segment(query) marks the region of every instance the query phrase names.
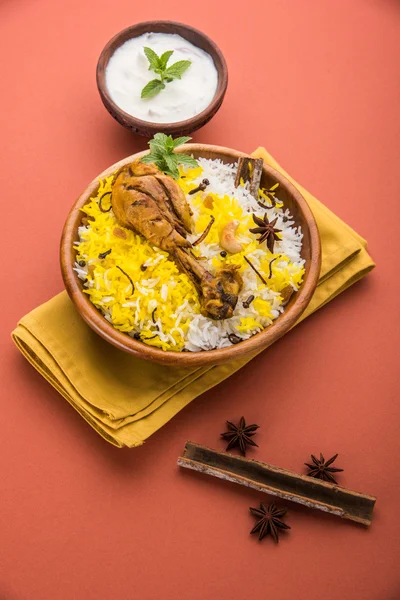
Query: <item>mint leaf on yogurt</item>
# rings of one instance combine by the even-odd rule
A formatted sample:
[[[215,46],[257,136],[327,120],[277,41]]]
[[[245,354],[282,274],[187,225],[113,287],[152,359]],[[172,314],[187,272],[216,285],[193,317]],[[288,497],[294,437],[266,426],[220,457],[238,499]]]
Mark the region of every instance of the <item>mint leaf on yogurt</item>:
[[[164,78],[181,79],[182,76],[190,66],[192,64],[190,60],[182,60],[175,63],[165,70],[164,74]]]
[[[152,49],[148,47],[144,47],[143,50],[149,62],[149,69],[155,72],[161,78],[150,80],[142,90],[141,94],[141,98],[150,98],[158,94],[161,90],[165,88],[165,83],[169,83],[174,79],[181,79],[182,76],[191,65],[193,61],[187,60],[181,60],[167,67],[168,62],[174,51],[170,50],[165,52],[160,56]]]
[[[165,84],[160,80],[158,79],[154,79],[149,82],[146,85],[142,90],[141,93],[141,98],[149,98],[154,96],[158,94],[161,90],[165,88]]]

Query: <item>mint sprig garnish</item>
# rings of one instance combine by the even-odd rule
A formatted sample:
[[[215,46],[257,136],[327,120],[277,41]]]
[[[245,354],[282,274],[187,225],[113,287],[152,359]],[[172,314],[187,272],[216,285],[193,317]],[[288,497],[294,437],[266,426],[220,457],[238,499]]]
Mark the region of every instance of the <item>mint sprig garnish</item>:
[[[171,176],[175,179],[179,179],[179,172],[178,165],[181,164],[191,167],[197,167],[198,163],[195,159],[188,155],[174,152],[175,148],[190,141],[193,138],[185,136],[174,139],[172,137],[162,133],[157,133],[152,140],[149,141],[150,153],[144,156],[141,160],[145,163],[154,163],[166,174]]]
[[[167,67],[168,62],[174,51],[166,51],[159,57],[155,51],[148,47],[144,47],[144,52],[149,62],[149,68],[150,69],[160,76],[148,82],[141,92],[141,98],[149,98],[156,95],[167,86],[164,84],[169,83],[175,79],[180,79],[192,63],[190,60],[181,60]]]
[[[158,94],[161,90],[165,88],[165,85],[161,80],[157,79],[153,79],[143,88],[141,94],[141,98],[149,98],[154,96]]]

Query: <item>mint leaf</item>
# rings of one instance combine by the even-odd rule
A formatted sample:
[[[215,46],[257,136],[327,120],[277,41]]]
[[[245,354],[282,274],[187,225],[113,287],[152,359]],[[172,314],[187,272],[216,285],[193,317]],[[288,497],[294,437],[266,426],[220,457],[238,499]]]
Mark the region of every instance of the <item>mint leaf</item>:
[[[175,139],[163,133],[157,133],[152,140],[149,141],[150,153],[144,156],[141,160],[145,163],[155,163],[158,168],[165,173],[171,176],[175,179],[179,179],[179,173],[178,164],[180,163],[192,167],[197,167],[198,165],[197,161],[188,155],[174,152],[174,148],[190,140],[190,137],[184,136]]]
[[[154,142],[156,142],[164,146],[165,147],[169,136],[163,133],[156,133],[153,138],[153,140],[150,140],[149,145],[150,145]]]
[[[172,154],[174,149],[174,141],[172,137],[173,136],[167,136],[166,144],[165,145],[166,149],[169,154]]]
[[[165,70],[169,59],[174,52],[173,50],[171,51],[167,51],[163,53],[159,59],[159,61],[160,69],[164,71]]]
[[[165,85],[161,80],[157,79],[153,79],[143,88],[141,94],[141,98],[148,98],[153,97],[158,94],[161,90],[165,88]]]
[[[170,83],[174,79],[181,79],[182,74],[186,71],[191,64],[192,64],[190,60],[184,60],[178,61],[169,67],[167,69],[167,64],[174,51],[172,50],[165,52],[159,57],[155,51],[148,47],[143,47],[143,50],[149,62],[149,70],[153,70],[159,77],[159,79],[155,79],[149,82],[143,89],[141,93],[141,98],[149,98],[154,96],[165,88],[165,83]],[[173,146],[170,147],[173,151]]]
[[[190,156],[183,154],[178,154],[176,155],[178,159],[178,163],[191,167],[197,167],[198,163],[195,159]]]
[[[155,51],[148,47],[144,47],[143,49],[146,56],[149,62],[149,70],[155,70],[161,67],[160,60],[158,56]],[[164,71],[165,67],[163,67]]]
[[[179,137],[174,140],[174,148],[178,147],[178,146],[186,143],[192,139],[193,138],[186,136],[182,136],[184,137]]]
[[[172,154],[165,154],[163,158],[170,169],[173,169],[175,165],[177,167],[178,162],[177,160],[177,156],[178,155],[170,153]]]
[[[160,158],[160,156],[151,152],[150,153],[144,156],[141,160],[141,162],[146,163],[156,163],[157,165],[157,162]]]
[[[177,156],[173,154],[167,154],[163,157],[170,173],[174,179],[178,179],[179,177],[179,172],[177,164]]]
[[[182,60],[175,63],[165,70],[164,75],[165,78],[171,78],[181,79],[181,77],[190,66],[193,63],[189,60]]]
[[[152,140],[150,140],[149,144],[151,151],[160,155],[162,158],[164,155],[167,151],[167,145],[168,136],[162,133],[157,133]]]
[[[155,144],[152,144],[150,148],[150,152],[155,158],[160,159],[162,160],[165,153],[165,149],[159,145]]]

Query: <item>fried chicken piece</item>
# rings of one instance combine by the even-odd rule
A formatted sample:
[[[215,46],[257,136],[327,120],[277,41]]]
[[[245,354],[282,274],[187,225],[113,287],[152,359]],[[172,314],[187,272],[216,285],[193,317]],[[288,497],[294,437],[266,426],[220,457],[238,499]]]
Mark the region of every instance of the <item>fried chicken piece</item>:
[[[171,201],[174,210],[183,224],[187,232],[191,234],[191,220],[192,212],[186,200],[186,198],[182,190],[172,177],[170,177],[160,172],[155,176],[158,181],[164,188]]]
[[[140,159],[133,162],[128,165],[126,165],[121,169],[123,170],[127,169],[131,177],[132,176],[140,177],[148,175],[154,175],[160,173],[159,168],[153,163],[143,163]]]
[[[141,192],[135,189],[127,189],[125,185],[120,185],[117,178],[114,184],[112,192],[112,206],[114,214],[118,221],[124,226],[133,229],[144,236],[149,242],[170,253],[174,251],[176,247],[191,247],[190,242],[183,237],[175,228],[171,222],[165,217],[157,202],[148,195]]]
[[[157,166],[152,163],[148,164],[138,160],[121,168],[116,175],[114,181],[123,181],[126,186],[147,186],[154,190],[157,188],[157,197],[163,200],[166,204],[171,217],[175,218],[183,227],[188,233],[191,233],[191,217],[192,213],[182,190],[172,177],[166,175],[159,170]]]
[[[186,237],[186,230],[184,225],[177,215],[174,209],[170,198],[167,194],[163,185],[152,175],[136,176],[132,174],[131,164],[122,168],[116,176],[115,182],[118,186],[123,187],[128,191],[133,190],[146,194],[155,201],[164,218],[168,220],[178,232],[184,237]]]
[[[207,317],[216,320],[221,320],[232,317],[235,308],[238,300],[238,296],[243,283],[242,277],[238,271],[240,265],[228,265],[217,272],[215,276],[208,272],[196,259],[191,253],[182,248],[176,248],[174,256],[178,264],[187,274],[193,282],[199,294],[202,314]]]
[[[192,280],[199,294],[202,314],[216,320],[230,318],[236,306],[240,290],[243,282],[238,270],[240,266],[234,265],[226,266],[214,276],[205,269],[187,249],[192,246],[186,238],[186,232],[191,232],[191,211],[183,192],[172,178],[160,172],[155,165],[136,162],[122,167],[116,174],[113,182],[111,199],[114,215],[123,226],[133,229],[144,236],[149,242],[169,253],[179,266]]]

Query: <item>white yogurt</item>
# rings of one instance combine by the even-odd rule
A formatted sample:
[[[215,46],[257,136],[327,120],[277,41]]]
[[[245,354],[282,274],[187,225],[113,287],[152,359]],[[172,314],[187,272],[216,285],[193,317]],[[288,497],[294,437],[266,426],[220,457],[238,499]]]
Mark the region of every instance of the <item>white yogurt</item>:
[[[218,74],[212,58],[209,54],[189,42],[177,34],[147,33],[138,37],[130,39],[118,48],[109,60],[105,74],[106,86],[113,101],[125,112],[142,120],[157,123],[172,123],[188,119],[200,113],[211,103],[217,88]],[[168,50],[175,50],[168,62],[168,67],[179,60],[190,60],[192,63],[182,77],[171,82],[154,97],[141,99],[141,91],[150,80],[160,77],[149,69],[149,62],[143,51],[144,46],[149,47],[159,55]]]

